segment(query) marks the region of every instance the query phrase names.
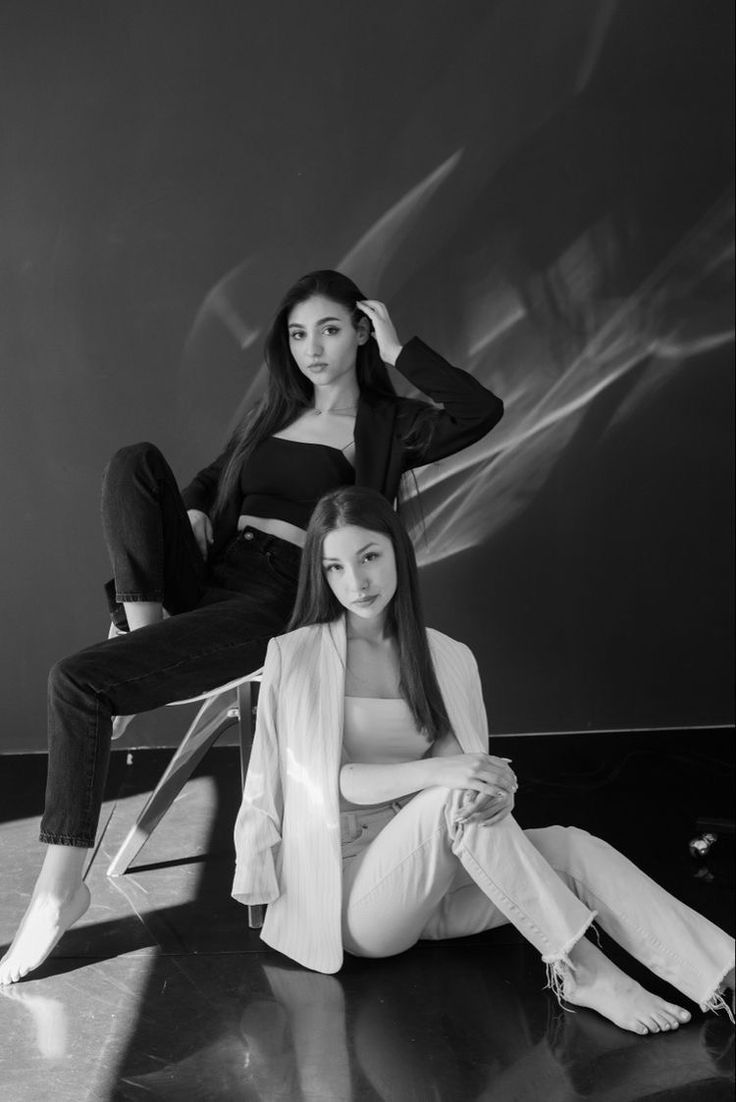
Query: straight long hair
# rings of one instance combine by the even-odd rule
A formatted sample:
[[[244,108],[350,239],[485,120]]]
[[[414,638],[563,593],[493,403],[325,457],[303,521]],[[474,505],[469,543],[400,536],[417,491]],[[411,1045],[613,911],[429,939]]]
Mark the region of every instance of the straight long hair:
[[[329,623],[339,618],[345,610],[329,586],[322,563],[324,538],[331,532],[344,526],[358,526],[391,539],[396,562],[397,582],[396,592],[387,609],[387,626],[397,643],[400,671],[400,692],[411,710],[418,730],[423,731],[431,742],[451,732],[451,726],[434,668],[427,638],[414,549],[404,526],[388,501],[375,490],[353,486],[332,491],[320,499],[310,520],[301,562],[297,596],[288,630],[312,624]]]
[[[215,516],[223,511],[239,480],[240,475],[252,452],[265,439],[282,430],[313,404],[313,386],[299,369],[289,349],[288,318],[297,305],[315,296],[323,296],[346,308],[356,329],[360,320],[367,317],[355,304],[365,297],[357,286],[349,277],[332,270],[317,270],[301,277],[286,293],[279,306],[265,341],[264,352],[268,375],[265,395],[257,406],[246,413],[234,430],[226,447],[226,459],[219,481],[214,508]],[[358,346],[356,358],[356,377],[361,394],[368,392],[395,399],[396,392],[373,339]]]

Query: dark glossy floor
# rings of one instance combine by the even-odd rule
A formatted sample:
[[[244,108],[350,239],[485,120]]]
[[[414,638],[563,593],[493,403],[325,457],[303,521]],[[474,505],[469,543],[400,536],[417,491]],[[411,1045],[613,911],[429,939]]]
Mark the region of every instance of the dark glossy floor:
[[[422,944],[401,957],[377,962],[350,959],[338,977],[309,973],[267,949],[247,926],[245,910],[229,899],[230,833],[238,798],[237,750],[228,747],[212,750],[127,877],[111,882],[103,871],[168,757],[164,750],[114,754],[102,846],[88,877],[94,904],[79,927],[65,937],[41,973],[0,996],[0,1097],[3,1102],[106,1102],[110,1100],[266,1100],[270,1102],[419,1102],[629,1100],[731,1100],[733,1091],[734,1031],[726,1018],[696,1013],[692,1024],[674,1034],[643,1038],[624,1033],[591,1012],[563,1013],[544,987],[544,968],[510,927],[461,941]],[[705,864],[692,861],[686,846],[699,816],[724,817],[732,815],[733,758],[732,731],[495,739],[493,751],[512,757],[522,785],[516,814],[524,826],[571,822],[603,835],[693,906],[732,931],[733,839],[722,835]],[[1,868],[0,945],[7,943],[33,881],[39,853],[35,840],[46,761],[37,757],[4,757],[0,762]],[[642,971],[619,954],[615,958],[641,979]],[[662,994],[673,994],[656,980],[649,985]]]

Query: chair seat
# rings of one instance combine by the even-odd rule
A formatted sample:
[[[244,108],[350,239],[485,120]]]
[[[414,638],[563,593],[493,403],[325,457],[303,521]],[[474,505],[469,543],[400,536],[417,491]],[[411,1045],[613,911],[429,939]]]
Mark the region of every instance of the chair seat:
[[[170,702],[165,706],[172,707],[207,700],[217,697],[248,682],[259,682],[262,680],[263,666],[257,670],[240,678],[231,681],[212,689],[191,697],[183,698]]]

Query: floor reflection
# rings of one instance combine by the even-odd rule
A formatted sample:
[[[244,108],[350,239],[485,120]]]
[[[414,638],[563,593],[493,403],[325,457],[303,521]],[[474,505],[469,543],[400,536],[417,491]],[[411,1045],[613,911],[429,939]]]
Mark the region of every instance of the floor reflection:
[[[0,1097],[3,1102],[131,1102],[138,1100],[305,1102],[576,1102],[580,1099],[731,1102],[735,1037],[729,1021],[696,1013],[692,1024],[671,1035],[641,1038],[626,1034],[589,1011],[563,1012],[544,988],[544,968],[522,938],[509,927],[453,942],[428,942],[396,958],[380,961],[349,959],[336,977],[311,973],[272,953],[244,923],[243,909],[228,898],[232,871],[231,830],[238,802],[237,749],[224,748],[207,755],[208,778],[195,778],[156,830],[139,864],[120,883],[107,880],[104,859],[89,874],[95,902],[88,921],[69,933],[36,976],[3,991],[0,1000]],[[527,825],[569,820],[605,835],[678,896],[727,928],[732,928],[733,844],[724,836],[709,856],[710,882],[701,878],[686,845],[693,835],[695,807],[718,811],[730,797],[731,732],[701,736],[697,758],[690,751],[690,733],[668,733],[665,745],[659,733],[514,741],[497,739],[497,753],[512,753],[523,776]],[[0,895],[0,945],[10,936],[19,903],[32,888],[36,844],[29,820],[3,824],[10,889]],[[104,856],[111,856],[163,766],[156,752],[144,752],[126,774],[106,836]],[[3,785],[15,792],[34,763],[6,759]],[[647,800],[658,783],[664,792],[688,789],[690,807]],[[620,816],[622,800],[637,806],[636,824]],[[582,775],[598,778],[593,789],[575,779]],[[560,763],[574,765],[573,780]],[[633,977],[648,983],[643,967]]]
[[[29,990],[26,985],[15,985],[0,988],[0,993],[27,1012],[27,1027],[28,1048],[37,1053],[43,1061],[61,1060],[68,1055],[68,1017],[64,1002],[60,999]]]
[[[259,989],[240,1007],[233,992],[205,992],[220,1019],[221,1037],[198,1049],[195,1028],[189,1034],[193,1049],[184,1059],[141,1075],[123,1076],[116,1099],[257,1099],[290,1102],[368,1102],[456,1102],[512,1099],[518,1102],[575,1102],[593,1097],[608,1102],[635,1102],[654,1094],[662,1098],[698,1098],[703,1090],[721,1085],[726,1092],[733,1073],[733,1031],[727,1022],[706,1018],[675,1034],[644,1038],[627,1034],[589,1012],[561,1012],[549,993],[532,990],[533,962],[523,947],[465,947],[456,942],[450,947],[422,947],[388,962],[351,961],[340,976],[322,976],[281,962],[259,963],[245,982]],[[178,1028],[185,1029],[190,1016],[182,1005]],[[237,966],[252,969],[252,962],[241,960]]]

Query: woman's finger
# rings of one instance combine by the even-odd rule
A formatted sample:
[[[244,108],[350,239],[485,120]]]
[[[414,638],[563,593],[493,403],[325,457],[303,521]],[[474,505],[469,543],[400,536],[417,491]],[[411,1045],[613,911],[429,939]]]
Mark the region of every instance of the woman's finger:
[[[385,304],[377,300],[361,300],[355,304],[369,314],[377,316],[379,319],[384,320],[388,313]]]
[[[515,779],[509,778],[495,770],[485,770],[478,774],[487,784],[503,789],[510,792],[515,790],[516,784]]]
[[[480,786],[472,785],[471,787],[493,799],[510,799],[513,795],[512,791],[504,788],[496,782],[485,782]]]
[[[501,821],[510,813],[510,809],[504,809],[492,817],[491,817],[484,820],[481,825],[484,827],[489,827],[494,825]]]
[[[482,825],[489,826],[499,822],[502,820],[512,812],[514,808],[513,798],[510,802],[501,807],[490,816],[484,820]]]
[[[516,791],[518,788],[518,781],[514,774],[509,775],[504,772],[494,771],[486,775],[492,782],[509,791]]]

